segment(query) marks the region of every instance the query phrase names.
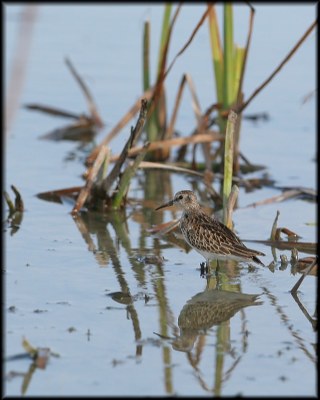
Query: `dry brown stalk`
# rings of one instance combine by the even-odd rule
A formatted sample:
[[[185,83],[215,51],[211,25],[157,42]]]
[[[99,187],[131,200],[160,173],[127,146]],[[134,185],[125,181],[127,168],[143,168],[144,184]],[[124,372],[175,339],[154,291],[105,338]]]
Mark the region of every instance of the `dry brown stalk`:
[[[94,163],[87,176],[86,184],[81,190],[79,194],[78,198],[71,212],[73,216],[78,213],[85,203],[90,193],[95,179],[102,165],[110,156],[110,149],[104,146],[99,153]]]
[[[108,145],[113,138],[121,131],[136,114],[139,110],[141,105],[141,100],[143,99],[150,100],[153,94],[154,88],[152,87],[146,91],[137,99],[133,105],[127,112],[120,120],[111,130],[105,138],[89,155],[86,160],[86,165],[92,165],[100,150],[102,146]]]
[[[178,110],[180,106],[183,91],[186,83],[188,83],[190,90],[192,98],[192,104],[197,121],[199,126],[202,119],[201,110],[200,105],[198,100],[193,82],[189,74],[184,74],[179,85],[178,91],[176,97],[174,108],[169,125],[164,137],[167,139],[172,137],[177,116]]]
[[[174,132],[174,128],[176,121],[178,110],[179,109],[185,84],[186,80],[186,75],[184,74],[179,85],[178,91],[177,93],[173,111],[168,127],[165,133],[165,137],[163,138],[167,139],[172,138]]]
[[[248,100],[237,107],[235,111],[240,114],[258,94],[275,76],[289,60],[302,44],[306,39],[315,27],[317,24],[317,18],[311,25],[300,39],[279,65],[265,81],[258,87],[248,99]]]
[[[276,229],[275,238],[273,239],[278,240],[280,240],[281,236],[281,233],[283,233],[287,235],[290,240],[300,238],[300,236],[294,232],[285,227],[281,227]]]
[[[155,86],[154,93],[151,100],[151,106],[149,112],[150,114],[154,107],[157,100],[160,96],[164,81],[177,59],[187,48],[189,46],[198,30],[201,26],[205,20],[212,6],[210,5],[203,15],[193,31],[191,35],[185,44],[181,49],[176,55],[169,66],[165,72],[164,70],[165,62],[162,63],[161,70],[160,74],[159,74],[157,82]],[[179,11],[180,11],[180,6],[176,9],[176,13],[173,18],[170,28],[167,42],[165,46],[168,46],[169,41],[173,26]],[[170,129],[173,130],[173,127],[171,123]],[[167,137],[167,134],[164,135]]]
[[[190,137],[177,138],[154,142],[150,143],[149,151],[159,149],[163,149],[174,146],[179,146],[192,143],[208,143],[214,141],[220,141],[225,140],[223,136],[217,132],[214,132],[206,134],[200,134]],[[135,147],[131,148],[128,152],[128,157],[132,157],[136,155],[141,151],[143,147],[139,146],[140,147]],[[110,162],[114,162],[118,160],[120,156],[116,155],[111,158]]]
[[[297,271],[303,273],[309,266],[317,257],[318,256],[306,256],[308,257],[299,258],[299,259],[296,265]],[[311,270],[310,269],[309,275],[317,276],[318,264],[317,262]]]
[[[280,250],[291,250],[295,248],[299,251],[310,254],[315,254],[317,250],[317,243],[309,242],[302,242],[290,241],[278,240],[280,241],[272,240],[246,240],[251,242],[258,243],[273,247]]]
[[[305,192],[303,192],[299,189],[290,189],[292,190],[288,190],[279,195],[266,199],[256,202],[250,204],[245,207],[245,208],[250,207],[255,207],[259,205],[263,205],[272,203],[277,202],[283,201],[296,196],[303,194]]]
[[[104,124],[98,112],[97,107],[91,94],[88,87],[87,86],[84,81],[78,73],[75,68],[71,62],[67,57],[65,61],[72,74],[78,83],[81,89],[82,90],[87,101],[89,110],[93,119],[98,127],[102,127],[105,125]]]
[[[164,74],[163,79],[165,79],[168,74],[173,66],[176,60],[187,48],[191,43],[195,35],[204,22],[208,15],[210,10],[213,7],[210,4],[200,19],[198,23],[193,31],[191,35],[185,44],[181,49],[176,55],[172,61],[170,65]]]
[[[179,85],[173,112],[171,118],[167,131],[165,133],[164,138],[168,139],[172,137],[177,116],[178,110],[180,106],[183,91],[187,82],[191,93],[193,110],[197,121],[197,127],[193,133],[194,134],[201,134],[207,131],[208,127],[208,123],[207,112],[203,115],[202,114],[201,108],[191,76],[188,74],[184,74]],[[203,143],[203,148],[207,169],[209,169],[211,165],[210,156],[210,149],[208,145]],[[195,164],[194,156],[193,158],[193,164]],[[194,155],[195,153],[195,145],[194,147]]]
[[[292,295],[293,294],[297,292],[297,291],[304,279],[311,271],[317,264],[317,257],[315,257],[315,258],[311,264],[303,271],[302,275],[297,282],[293,287],[291,290]]]
[[[97,156],[101,145],[107,145],[114,136],[132,119],[139,109],[140,100],[143,98],[150,100],[151,98],[151,105],[148,111],[148,116],[152,111],[152,107],[154,107],[154,100],[159,92],[161,92],[161,88],[166,77],[173,66],[177,58],[185,51],[192,41],[196,33],[201,26],[205,20],[211,7],[210,5],[203,15],[186,43],[182,48],[176,55],[170,65],[168,69],[164,72],[160,72],[155,86],[151,88],[144,92],[134,104],[131,108],[110,132],[100,145],[95,148],[87,158],[86,163],[88,165],[92,164]],[[177,9],[170,26],[170,32],[171,32],[177,17],[180,10],[180,5]],[[163,61],[162,68],[163,68],[165,64]],[[170,38],[170,33],[169,33],[168,37]],[[168,40],[166,44],[168,46]]]
[[[131,130],[131,134],[128,140],[121,153],[118,157],[114,166],[107,178],[102,182],[101,186],[105,194],[108,194],[109,190],[117,177],[119,176],[121,168],[123,164],[127,158],[130,150],[140,136],[146,119],[147,113],[147,99],[144,98],[140,101],[141,105],[140,114],[136,124],[135,128]],[[98,154],[102,151],[100,150]]]
[[[150,103],[151,105],[148,114],[150,116],[154,109],[156,104],[160,100],[163,89],[163,85],[165,78],[167,75],[168,71],[165,71],[165,66],[166,68],[168,50],[171,37],[173,29],[175,23],[181,8],[182,4],[179,4],[172,19],[169,29],[166,42],[164,46],[163,54],[164,56],[162,57],[160,70],[157,79],[156,83],[154,86],[154,91]]]
[[[37,104],[31,103],[33,104],[25,104],[25,106],[24,107],[31,110],[38,111],[50,114],[54,116],[60,116],[77,120],[85,117],[85,116],[81,114],[77,114],[64,110],[49,106],[41,105],[42,104]]]

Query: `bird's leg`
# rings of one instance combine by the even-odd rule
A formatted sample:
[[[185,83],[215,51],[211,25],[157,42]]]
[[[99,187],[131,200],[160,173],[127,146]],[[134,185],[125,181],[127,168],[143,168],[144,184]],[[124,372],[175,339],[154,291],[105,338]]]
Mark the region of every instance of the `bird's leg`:
[[[202,277],[202,279],[205,275],[205,264],[206,263],[202,262],[200,264],[200,277]]]
[[[210,269],[210,261],[208,258],[206,261],[206,274],[208,274]]]
[[[216,263],[216,268],[215,273],[216,277],[217,287],[219,286],[219,266],[220,268],[219,264],[219,260],[217,258]]]

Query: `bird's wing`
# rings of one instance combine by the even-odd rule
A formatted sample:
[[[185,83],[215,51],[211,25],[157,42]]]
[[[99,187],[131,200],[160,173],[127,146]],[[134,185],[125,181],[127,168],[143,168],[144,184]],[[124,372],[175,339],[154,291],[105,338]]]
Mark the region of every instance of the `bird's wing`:
[[[254,250],[247,248],[243,242],[239,239],[237,235],[226,226],[216,219],[213,219],[209,217],[211,221],[203,221],[199,226],[199,230],[203,232],[209,231],[217,241],[228,253],[239,256],[245,257],[257,255],[265,255],[264,253]]]

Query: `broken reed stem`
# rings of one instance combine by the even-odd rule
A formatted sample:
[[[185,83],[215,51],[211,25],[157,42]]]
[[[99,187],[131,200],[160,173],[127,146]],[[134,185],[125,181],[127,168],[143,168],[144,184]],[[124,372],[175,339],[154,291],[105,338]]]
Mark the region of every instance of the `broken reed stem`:
[[[225,225],[231,229],[232,229],[233,224],[232,221],[232,216],[235,204],[236,204],[237,198],[238,197],[239,189],[237,185],[233,185],[232,188],[231,192],[228,199],[227,208],[226,218]]]
[[[270,237],[270,239],[268,240],[274,241],[276,240],[276,238],[277,224],[278,218],[280,214],[279,210],[277,210],[277,213],[275,219],[273,223],[271,232]]]
[[[11,185],[11,189],[12,189],[16,197],[15,198],[15,210],[21,212],[25,211],[24,210],[24,204],[20,193],[17,188],[13,185]]]
[[[4,192],[4,196],[7,204],[9,208],[9,214],[12,215],[14,214],[16,210],[15,211],[15,207],[9,195],[5,190]]]
[[[19,212],[23,212],[24,210],[24,204],[20,193],[17,188],[13,185],[11,185],[11,188],[15,195],[15,201],[14,205],[9,195],[5,190],[4,192],[4,196],[6,201],[9,208],[9,216],[12,216],[14,213]]]
[[[140,163],[143,159],[148,150],[150,143],[146,143],[143,148],[142,150],[136,158],[132,166],[128,166],[121,177],[115,196],[113,197],[112,204],[112,208],[115,209],[119,209],[123,203],[123,199],[125,198],[129,188],[130,182],[132,178],[135,174],[137,169],[138,169]]]
[[[102,165],[105,161],[108,156],[110,156],[110,150],[106,147],[104,145],[100,151],[92,167],[89,172],[85,185],[81,190],[75,205],[74,206],[71,213],[73,215],[77,214],[84,204],[90,194],[93,183]]]
[[[237,114],[232,110],[229,111],[226,130],[225,143],[224,166],[224,171],[223,194],[223,220],[224,224],[228,226],[231,230],[231,227],[227,225],[227,217],[228,199],[231,191],[233,174],[233,168],[234,138],[235,126],[236,128]]]

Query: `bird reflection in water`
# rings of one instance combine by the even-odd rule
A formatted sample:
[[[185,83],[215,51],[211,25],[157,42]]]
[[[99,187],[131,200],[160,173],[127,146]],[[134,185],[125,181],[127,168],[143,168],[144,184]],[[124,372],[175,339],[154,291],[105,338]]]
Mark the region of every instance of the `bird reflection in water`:
[[[189,352],[191,351],[198,336],[204,333],[214,325],[218,325],[234,316],[237,312],[245,307],[256,305],[261,305],[262,301],[257,301],[260,295],[250,294],[213,289],[208,289],[195,295],[185,304],[180,313],[178,320],[178,324],[180,331],[180,335],[172,343],[173,349],[178,351]]]

